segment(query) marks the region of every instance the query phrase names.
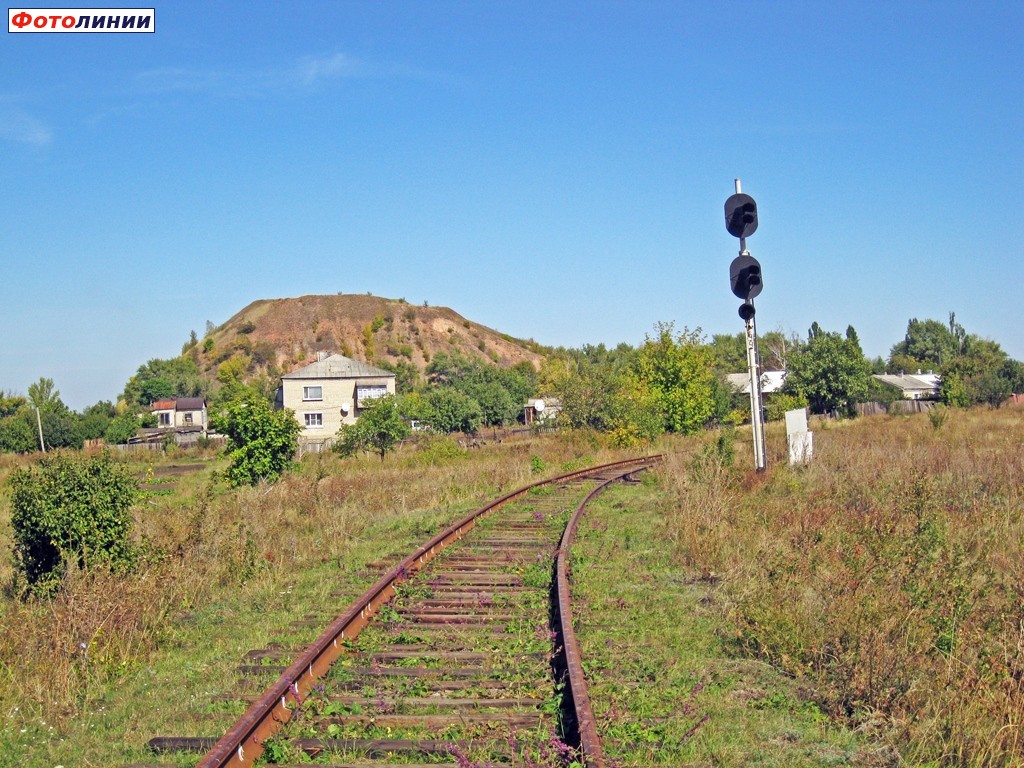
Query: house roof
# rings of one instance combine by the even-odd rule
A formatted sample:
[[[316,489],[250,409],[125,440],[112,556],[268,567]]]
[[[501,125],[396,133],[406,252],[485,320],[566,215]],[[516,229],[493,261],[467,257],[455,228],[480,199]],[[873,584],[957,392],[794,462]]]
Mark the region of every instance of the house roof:
[[[201,397],[182,397],[176,399],[176,410],[183,411],[202,410],[206,405],[205,399]]]
[[[901,374],[896,375],[882,374],[874,374],[873,378],[906,391],[918,391],[937,392],[940,386],[940,377],[932,373],[911,375]]]
[[[356,361],[338,354],[334,354],[290,373],[283,375],[281,379],[321,379],[371,377],[387,377],[394,378],[395,374],[362,362]]]
[[[784,383],[786,371],[763,371],[761,377],[762,393],[769,394],[780,390]],[[743,393],[750,393],[750,377],[749,373],[733,373],[726,376],[728,383],[737,391]]]
[[[161,399],[154,402],[151,407],[151,411],[171,410],[175,409],[175,399]]]

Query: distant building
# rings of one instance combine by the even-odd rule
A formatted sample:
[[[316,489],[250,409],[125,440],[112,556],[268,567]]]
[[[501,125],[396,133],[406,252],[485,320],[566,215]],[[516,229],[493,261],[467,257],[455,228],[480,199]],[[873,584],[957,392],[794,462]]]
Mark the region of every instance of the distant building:
[[[173,429],[195,429],[199,431],[205,431],[208,424],[208,412],[205,398],[199,397],[180,397],[169,399],[162,399],[152,403],[151,410],[156,419],[158,428],[166,430]]]
[[[924,400],[937,399],[940,393],[941,383],[941,378],[930,371],[923,373],[919,370],[915,375],[908,375],[901,373],[897,375],[883,374],[872,375],[874,379],[900,390],[902,398],[908,400]]]
[[[763,394],[770,394],[779,391],[782,387],[785,381],[786,371],[764,371],[761,376],[761,390]],[[734,373],[726,375],[727,382],[737,392],[746,394],[750,393],[750,373]]]
[[[306,441],[327,441],[333,439],[343,424],[354,424],[363,409],[377,398],[395,394],[396,378],[394,373],[337,354],[327,355],[321,354],[316,362],[282,376],[277,398],[278,407],[292,409],[301,427],[300,438]]]
[[[536,423],[546,422],[549,423],[556,419],[561,409],[561,402],[559,398],[530,398],[524,406],[524,421],[527,426]]]

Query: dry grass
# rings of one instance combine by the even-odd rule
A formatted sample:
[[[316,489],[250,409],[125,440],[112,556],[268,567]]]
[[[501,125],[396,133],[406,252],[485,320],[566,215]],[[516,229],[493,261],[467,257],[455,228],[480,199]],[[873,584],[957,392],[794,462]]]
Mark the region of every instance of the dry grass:
[[[1024,757],[1024,434],[1024,411],[1017,409],[957,411],[937,430],[925,416],[865,418],[839,426],[818,425],[815,462],[807,468],[790,468],[777,461],[763,476],[726,467],[712,445],[696,461],[677,458],[669,473],[677,499],[669,531],[687,565],[707,576],[719,577],[739,631],[737,646],[815,684],[823,706],[832,714],[885,733],[911,762],[941,765],[1018,765]]]
[[[4,683],[0,695],[3,711],[61,726],[84,710],[98,693],[156,656],[167,639],[181,631],[181,617],[238,591],[242,584],[256,592],[262,583],[271,591],[297,573],[333,561],[346,568],[345,557],[364,536],[381,536],[389,522],[426,508],[438,510],[435,527],[504,490],[530,481],[531,456],[540,456],[553,472],[563,465],[611,460],[612,456],[587,437],[558,438],[549,436],[509,440],[467,453],[446,442],[406,448],[382,464],[377,458],[341,460],[333,455],[309,456],[297,470],[275,485],[232,490],[210,470],[178,479],[173,494],[151,494],[134,512],[135,537],[145,556],[131,575],[69,572],[59,596],[52,600],[3,598],[0,616],[0,669]],[[9,550],[10,537],[8,500],[0,495],[0,544]],[[7,474],[27,459],[0,461],[0,473]],[[139,475],[153,480],[150,467],[140,463]],[[13,574],[7,564],[1,578],[8,584]],[[422,541],[429,530],[412,531]],[[405,542],[395,540],[396,555]]]

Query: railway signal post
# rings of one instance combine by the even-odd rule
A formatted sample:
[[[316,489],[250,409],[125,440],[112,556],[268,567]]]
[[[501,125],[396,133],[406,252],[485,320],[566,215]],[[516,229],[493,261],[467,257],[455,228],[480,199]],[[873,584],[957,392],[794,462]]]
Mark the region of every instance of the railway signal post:
[[[745,322],[747,359],[750,378],[751,421],[753,437],[755,466],[758,473],[766,469],[766,457],[762,403],[760,361],[757,344],[754,299],[763,288],[760,263],[746,249],[746,238],[755,232],[758,224],[756,204],[752,197],[741,192],[741,179],[735,179],[735,193],[726,200],[725,207],[726,230],[739,239],[739,253],[730,266],[730,284],[732,292],[744,302],[739,309],[740,318]]]

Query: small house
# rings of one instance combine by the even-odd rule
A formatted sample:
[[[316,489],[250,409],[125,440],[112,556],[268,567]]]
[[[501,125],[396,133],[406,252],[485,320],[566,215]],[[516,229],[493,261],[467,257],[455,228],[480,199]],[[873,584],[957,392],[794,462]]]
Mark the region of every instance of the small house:
[[[761,388],[762,394],[770,394],[779,391],[782,387],[785,381],[786,371],[764,371],[761,375]],[[750,373],[733,373],[726,376],[727,381],[732,388],[737,392],[745,394],[750,394]]]
[[[885,384],[899,389],[904,400],[929,400],[936,399],[940,396],[941,379],[931,371],[923,373],[919,370],[915,375],[908,375],[901,373],[896,375],[884,374],[877,374],[872,377]]]
[[[199,397],[180,397],[175,398],[156,400],[151,407],[151,411],[157,420],[157,427],[161,429],[189,429],[206,430],[208,423],[208,412],[205,398]]]

